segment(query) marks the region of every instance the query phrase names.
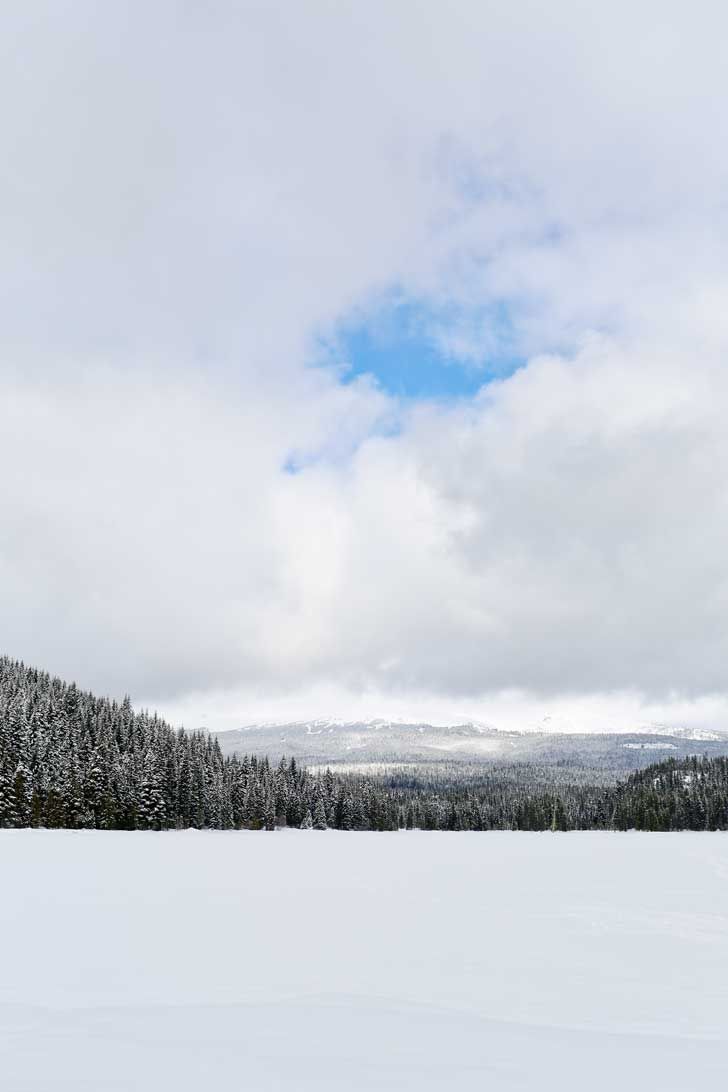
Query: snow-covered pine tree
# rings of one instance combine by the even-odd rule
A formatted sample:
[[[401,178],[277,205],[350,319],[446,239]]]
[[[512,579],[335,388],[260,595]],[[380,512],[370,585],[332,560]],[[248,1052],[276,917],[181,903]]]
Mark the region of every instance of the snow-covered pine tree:
[[[315,830],[326,830],[328,825],[325,806],[324,804],[323,797],[319,795],[316,801],[313,818],[313,825]]]

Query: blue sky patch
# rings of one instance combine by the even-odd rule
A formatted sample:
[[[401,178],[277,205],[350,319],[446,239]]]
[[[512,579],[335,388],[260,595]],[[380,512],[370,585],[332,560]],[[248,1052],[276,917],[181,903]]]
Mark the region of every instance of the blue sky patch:
[[[513,335],[506,308],[495,307],[473,319],[453,312],[434,311],[413,303],[397,303],[355,322],[341,325],[333,345],[327,347],[327,360],[346,366],[343,383],[365,374],[372,375],[386,392],[398,398],[447,400],[471,397],[488,381],[511,373],[524,363],[512,350]],[[469,348],[466,354],[458,355],[457,347],[465,329]]]

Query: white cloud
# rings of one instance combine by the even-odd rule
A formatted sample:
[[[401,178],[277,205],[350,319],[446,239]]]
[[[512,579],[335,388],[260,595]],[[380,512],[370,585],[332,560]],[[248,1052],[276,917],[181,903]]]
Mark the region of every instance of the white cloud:
[[[183,694],[232,694],[246,720],[265,704],[318,706],[322,694],[355,710],[370,699],[398,708],[465,709],[517,691],[525,719],[534,701],[596,702],[631,717],[646,703],[675,711],[721,707],[727,657],[725,366],[728,151],[714,124],[728,81],[720,55],[728,18],[722,5],[617,4],[598,12],[575,3],[364,6],[307,2],[207,6],[54,4],[9,10],[0,73],[6,169],[0,179],[2,331],[0,430],[0,641],[5,649],[94,686],[182,708]],[[494,348],[482,315],[505,302],[527,367],[463,405],[401,407],[365,381],[341,387],[335,373],[305,367],[315,344],[354,309],[364,314],[392,290],[463,318],[437,335],[473,360]],[[301,472],[282,469],[293,453]]]

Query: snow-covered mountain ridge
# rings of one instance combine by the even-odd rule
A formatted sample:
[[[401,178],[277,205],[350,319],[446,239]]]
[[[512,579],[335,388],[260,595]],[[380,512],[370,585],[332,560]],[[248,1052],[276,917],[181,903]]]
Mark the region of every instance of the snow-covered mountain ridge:
[[[689,741],[721,742],[728,739],[728,732],[695,728],[677,727],[661,724],[640,724],[631,729],[616,729],[611,732],[583,732],[571,722],[546,715],[539,723],[518,729],[501,728],[489,723],[472,720],[442,724],[427,723],[414,718],[377,718],[365,721],[342,718],[319,718],[297,721],[270,721],[245,724],[235,731],[245,732],[290,730],[296,732],[303,730],[310,735],[336,731],[363,730],[378,732],[384,729],[408,729],[420,732],[471,732],[476,735],[525,736],[537,734],[610,736],[617,735],[657,735]],[[221,737],[231,733],[217,733]]]
[[[452,763],[471,766],[486,763],[533,763],[543,765],[568,765],[625,773],[666,757],[682,758],[694,754],[728,754],[728,734],[650,724],[631,732],[581,733],[546,719],[548,727],[508,730],[481,723],[471,722],[446,726],[386,719],[356,721],[320,718],[292,722],[251,724],[236,730],[216,734],[224,754],[256,753],[276,759],[284,755],[310,765],[355,766]]]

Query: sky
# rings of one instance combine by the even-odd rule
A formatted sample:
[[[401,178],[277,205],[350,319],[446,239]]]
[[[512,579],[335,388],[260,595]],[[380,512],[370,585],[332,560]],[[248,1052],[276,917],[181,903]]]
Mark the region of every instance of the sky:
[[[320,0],[194,3],[10,2],[4,6],[0,61],[0,378],[0,649],[105,694],[124,695],[191,727],[225,728],[261,720],[379,716],[531,726],[544,723],[623,729],[646,723],[728,728],[728,429],[728,143],[725,132],[727,10],[719,3],[474,2],[369,4]]]

